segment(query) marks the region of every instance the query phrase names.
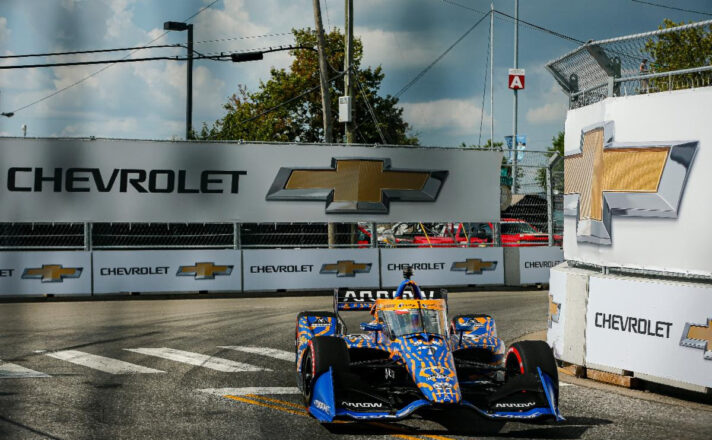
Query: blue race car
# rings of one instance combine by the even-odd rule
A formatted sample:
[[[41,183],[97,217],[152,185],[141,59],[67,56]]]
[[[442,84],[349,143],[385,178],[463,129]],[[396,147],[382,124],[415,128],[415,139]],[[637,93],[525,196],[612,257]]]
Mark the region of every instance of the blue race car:
[[[448,327],[447,314],[447,293],[443,291],[422,291],[411,278],[413,271],[405,270],[405,278],[396,291],[336,289],[334,299],[334,312],[302,312],[297,316],[296,339],[296,369],[297,383],[310,414],[323,423],[339,419],[372,420],[397,420],[405,418],[422,408],[445,410],[459,406],[469,408],[489,419],[525,421],[548,419],[563,421],[558,409],[559,386],[557,368],[551,349],[544,341],[525,341],[513,343],[506,352],[503,341],[497,337],[494,319],[487,315],[473,314],[454,316]],[[353,310],[371,311],[372,321],[360,324],[364,334],[348,334],[339,312]]]

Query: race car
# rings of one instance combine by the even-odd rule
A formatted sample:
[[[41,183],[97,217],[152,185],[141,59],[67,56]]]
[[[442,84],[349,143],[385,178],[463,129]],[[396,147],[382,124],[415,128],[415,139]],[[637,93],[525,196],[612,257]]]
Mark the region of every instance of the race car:
[[[558,421],[564,420],[558,409],[559,388],[557,367],[551,350],[545,341],[525,341],[513,343],[506,351],[504,342],[498,338],[495,323],[491,316],[480,314],[457,315],[447,325],[447,291],[422,291],[412,279],[412,270],[405,269],[405,278],[396,291],[335,289],[333,312],[307,311],[298,314],[296,329],[296,378],[309,414],[322,422],[331,422],[337,419],[372,420],[401,420],[424,408],[447,410],[456,407],[466,407],[489,419],[528,421],[547,419]],[[349,334],[340,312],[357,310],[369,311],[373,320],[360,324],[364,334]]]

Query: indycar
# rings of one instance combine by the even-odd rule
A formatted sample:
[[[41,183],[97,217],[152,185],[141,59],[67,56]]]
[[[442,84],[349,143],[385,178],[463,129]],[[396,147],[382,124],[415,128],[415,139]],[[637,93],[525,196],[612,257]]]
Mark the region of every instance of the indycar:
[[[504,343],[498,336],[492,316],[481,314],[456,315],[447,325],[447,291],[423,291],[411,278],[413,272],[407,268],[404,272],[405,279],[395,291],[335,289],[333,312],[307,311],[298,314],[296,328],[296,380],[309,413],[320,422],[327,423],[340,419],[363,420],[398,420],[406,418],[423,409],[446,410],[456,407],[466,407],[488,419],[521,421],[564,420],[558,409],[559,388],[557,367],[551,350],[545,341],[523,341],[514,343],[506,351]],[[340,313],[354,310],[369,311],[373,320],[360,324],[364,334],[349,334]]]

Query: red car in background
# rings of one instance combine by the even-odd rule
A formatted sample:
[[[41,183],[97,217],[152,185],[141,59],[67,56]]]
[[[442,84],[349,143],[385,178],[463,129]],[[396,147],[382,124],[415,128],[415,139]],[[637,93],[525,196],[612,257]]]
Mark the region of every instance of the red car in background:
[[[450,224],[444,233],[436,236],[422,235],[414,237],[413,242],[420,247],[466,247],[469,241],[469,246],[485,246],[493,244],[493,223],[458,223]],[[503,247],[548,246],[548,234],[538,231],[535,227],[523,220],[511,218],[501,218],[500,223],[500,234]],[[554,245],[561,246],[563,237],[556,233],[553,237]]]

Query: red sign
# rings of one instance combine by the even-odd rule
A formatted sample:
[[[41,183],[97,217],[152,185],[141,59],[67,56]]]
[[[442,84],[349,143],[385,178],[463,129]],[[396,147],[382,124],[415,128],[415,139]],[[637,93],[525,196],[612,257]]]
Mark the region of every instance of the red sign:
[[[508,88],[517,90],[525,88],[525,69],[509,69]]]

